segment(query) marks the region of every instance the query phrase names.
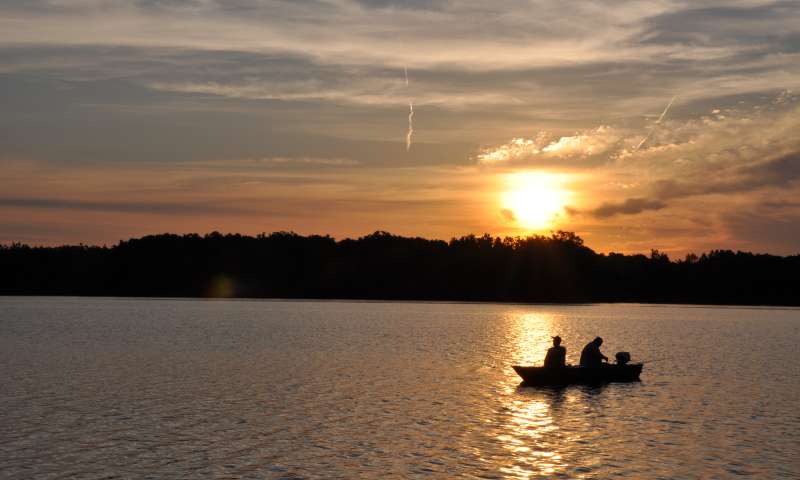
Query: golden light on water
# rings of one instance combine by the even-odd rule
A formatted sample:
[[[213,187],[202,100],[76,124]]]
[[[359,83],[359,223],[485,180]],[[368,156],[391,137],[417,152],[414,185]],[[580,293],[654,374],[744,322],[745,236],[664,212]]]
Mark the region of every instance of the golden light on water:
[[[518,172],[508,176],[507,182],[508,186],[501,196],[501,207],[507,218],[511,219],[521,227],[528,230],[543,230],[554,226],[562,214],[571,196],[571,192],[564,187],[564,176],[539,172]]]
[[[514,461],[500,468],[505,477],[518,479],[547,478],[564,474],[568,464],[565,459],[559,439],[561,435],[556,414],[560,404],[564,399],[561,392],[540,391],[518,392],[517,387],[519,380],[510,368],[509,377],[503,382],[507,394],[503,397],[505,414],[501,429],[495,438],[502,446],[512,454]],[[552,335],[557,334],[558,317],[551,312],[519,312],[509,319],[510,341],[510,356],[515,364],[530,365],[540,365],[547,349],[552,345]]]
[[[515,348],[511,355],[518,364],[525,365],[532,365],[541,364],[548,348],[552,345],[552,336],[555,329],[555,317],[552,313],[540,312],[534,313],[522,313],[516,317],[512,327],[515,339],[514,344]],[[513,377],[517,374],[512,372],[508,373]]]
[[[556,421],[553,417],[553,400],[527,398],[523,400],[516,400],[509,404],[510,417],[506,427],[508,433],[496,437],[517,459],[516,464],[501,469],[508,477],[525,479],[544,475],[550,476],[561,472],[565,469],[566,465],[556,443],[552,441],[559,429]]]

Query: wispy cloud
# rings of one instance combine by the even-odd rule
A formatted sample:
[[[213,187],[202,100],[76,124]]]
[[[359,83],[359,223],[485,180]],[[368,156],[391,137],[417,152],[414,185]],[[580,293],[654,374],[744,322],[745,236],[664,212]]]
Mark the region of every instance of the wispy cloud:
[[[351,81],[343,81],[349,75],[343,75],[341,79],[327,83],[317,80],[312,81],[287,79],[282,82],[271,82],[256,80],[243,82],[239,80],[230,83],[216,82],[168,82],[158,81],[146,83],[148,87],[158,91],[168,92],[211,95],[236,99],[259,100],[301,101],[320,101],[371,106],[395,106],[408,104],[408,93],[397,88],[395,81],[390,78],[355,78]],[[496,106],[520,104],[520,99],[497,92],[475,92],[454,90],[446,91],[439,85],[431,85],[426,92],[415,96],[417,104],[459,108],[481,106]],[[426,90],[423,85],[417,90]]]
[[[693,79],[704,78],[707,70],[765,58],[779,53],[791,53],[786,41],[799,33],[798,8],[790,3],[763,4],[752,6],[697,9],[680,2],[655,0],[619,2],[613,10],[591,0],[572,4],[568,13],[559,2],[514,0],[499,7],[475,0],[454,3],[442,2],[435,8],[425,5],[386,1],[378,9],[356,1],[232,3],[211,0],[192,2],[122,2],[118,1],[66,2],[5,2],[0,9],[0,44],[11,45],[136,47],[151,50],[167,48],[213,52],[241,52],[307,58],[319,64],[349,66],[356,65],[395,69],[413,64],[417,70],[459,69],[469,71],[523,70],[586,65],[642,65],[642,71],[667,64],[674,80],[674,72],[697,72]],[[778,67],[797,72],[788,57]]]

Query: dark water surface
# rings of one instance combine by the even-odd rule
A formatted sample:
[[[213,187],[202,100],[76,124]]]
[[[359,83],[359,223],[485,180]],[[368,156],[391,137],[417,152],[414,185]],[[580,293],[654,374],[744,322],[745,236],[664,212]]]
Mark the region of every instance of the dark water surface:
[[[0,297],[0,476],[4,478],[346,478],[464,477],[479,478],[800,478],[800,309],[613,305],[563,306],[399,303],[164,300]],[[661,359],[645,366],[641,383],[549,390],[522,388],[510,365],[541,362],[551,334],[563,336],[570,362],[576,362],[581,347],[598,333],[604,337],[606,354],[629,349],[637,359]]]

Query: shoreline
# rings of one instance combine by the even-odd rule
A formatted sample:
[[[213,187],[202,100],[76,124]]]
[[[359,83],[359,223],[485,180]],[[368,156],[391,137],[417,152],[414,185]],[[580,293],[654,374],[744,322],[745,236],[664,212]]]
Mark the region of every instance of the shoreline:
[[[309,302],[324,303],[368,303],[385,304],[389,303],[410,304],[496,305],[503,306],[561,306],[586,307],[608,305],[627,305],[645,307],[721,308],[738,309],[800,310],[800,305],[784,304],[762,304],[704,303],[669,302],[603,301],[571,302],[535,302],[513,301],[479,300],[442,300],[420,299],[376,299],[354,298],[324,298],[304,297],[300,298],[272,297],[205,297],[183,296],[142,296],[74,295],[48,294],[0,294],[0,299],[27,298],[89,299],[128,300],[161,301],[210,301],[214,302],[227,301],[262,302],[286,302],[305,303]]]

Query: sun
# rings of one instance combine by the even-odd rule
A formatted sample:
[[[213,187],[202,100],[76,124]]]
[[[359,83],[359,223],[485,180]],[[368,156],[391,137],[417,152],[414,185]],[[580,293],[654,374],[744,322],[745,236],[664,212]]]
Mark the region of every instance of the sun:
[[[552,226],[563,210],[571,193],[563,187],[563,178],[559,175],[537,172],[521,172],[509,175],[507,190],[501,195],[501,203],[504,214],[524,228],[530,230],[541,230]]]

